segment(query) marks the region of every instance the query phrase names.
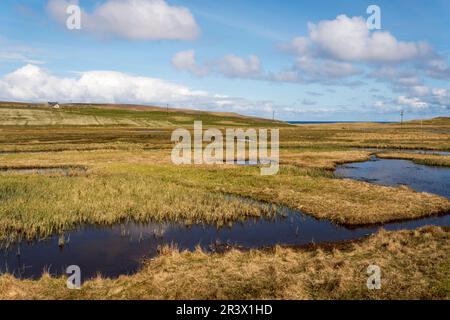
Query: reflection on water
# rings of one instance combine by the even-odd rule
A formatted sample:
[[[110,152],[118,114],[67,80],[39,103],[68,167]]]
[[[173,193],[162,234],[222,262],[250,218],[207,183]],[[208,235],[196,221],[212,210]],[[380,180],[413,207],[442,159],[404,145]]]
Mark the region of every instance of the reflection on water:
[[[280,215],[272,219],[252,219],[219,229],[211,225],[195,225],[188,227],[179,224],[163,223],[136,224],[132,222],[111,227],[103,227],[87,226],[64,234],[64,246],[60,248],[61,236],[55,236],[45,241],[30,243],[23,241],[0,251],[0,264],[2,271],[8,271],[20,277],[33,278],[39,277],[43,270],[49,270],[52,274],[61,275],[68,265],[77,265],[81,267],[83,279],[94,277],[98,273],[110,277],[133,273],[137,271],[143,258],[150,258],[156,256],[159,248],[164,245],[172,245],[182,250],[192,250],[199,246],[208,251],[216,251],[231,246],[246,248],[259,248],[278,244],[289,245],[297,245],[355,239],[374,233],[379,230],[379,226],[351,229],[337,226],[326,220],[318,220],[304,214],[283,208],[284,218]],[[435,225],[450,226],[450,215],[399,223],[392,223],[382,226],[388,230],[411,229],[426,225]]]
[[[391,159],[380,159],[373,156],[370,161],[346,164],[338,167],[335,172],[337,176],[381,184],[391,186],[406,185],[419,192],[428,192],[450,198],[450,168],[427,166],[413,163],[412,161]]]
[[[80,265],[83,279],[91,278],[100,273],[105,276],[112,277],[137,272],[143,259],[156,256],[162,245],[175,246],[181,250],[192,250],[199,246],[209,252],[219,251],[231,246],[246,248],[257,248],[276,245],[296,245],[356,239],[377,232],[381,227],[375,226],[356,228],[352,229],[338,226],[326,220],[318,220],[310,216],[285,208],[278,208],[278,214],[273,218],[251,218],[228,227],[218,228],[212,225],[194,225],[187,227],[181,224],[167,223],[153,223],[141,224],[130,222],[111,227],[99,226],[85,226],[61,236],[54,236],[47,240],[30,243],[23,241],[0,249],[0,270],[9,272],[23,278],[38,278],[45,269],[56,275],[64,274],[65,267],[72,265]],[[378,159],[373,156],[371,161],[340,166],[335,172],[339,176],[389,185],[405,184],[419,191],[427,191],[450,198],[450,169],[439,167],[428,167],[404,160]],[[384,224],[383,228],[389,230],[412,229],[427,225],[450,226],[450,215],[446,215],[403,222]]]

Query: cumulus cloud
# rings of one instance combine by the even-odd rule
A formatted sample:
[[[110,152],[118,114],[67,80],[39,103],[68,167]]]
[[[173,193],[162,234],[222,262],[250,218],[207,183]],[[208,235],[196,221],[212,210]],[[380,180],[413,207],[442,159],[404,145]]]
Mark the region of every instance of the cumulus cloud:
[[[275,73],[271,73],[267,76],[266,77],[267,80],[269,80],[277,82],[288,82],[293,83],[302,81],[301,77],[299,75],[298,71],[294,70],[282,70]]]
[[[214,111],[233,111],[247,114],[260,115],[265,113],[270,114],[274,107],[272,101],[254,101],[243,98],[214,94],[201,90],[195,90],[182,85],[155,78],[136,76],[114,71],[94,71],[82,72],[70,77],[58,77],[51,74],[39,66],[29,64],[0,78],[0,100],[7,101],[23,101],[42,102],[46,101],[98,103],[135,103],[160,105],[168,103],[175,106]]]
[[[424,76],[439,78],[450,77],[450,69],[445,59],[441,56],[428,44],[422,41],[400,41],[387,31],[369,30],[363,17],[348,17],[344,15],[339,15],[333,20],[323,20],[316,23],[308,23],[308,35],[294,38],[291,42],[280,45],[282,50],[294,55],[295,59],[291,67],[276,71],[263,72],[261,60],[253,54],[246,58],[233,55],[229,55],[208,62],[198,63],[195,58],[195,51],[190,50],[177,53],[171,63],[179,70],[183,70],[198,76],[215,73],[221,74],[227,77],[291,83],[306,83],[319,82],[324,84],[354,86],[362,84],[361,78],[354,78],[360,76],[368,76],[382,82],[391,83],[396,91],[404,90],[410,87],[422,85]]]
[[[417,97],[431,105],[436,105],[446,109],[450,109],[450,89],[444,88],[432,88],[425,85],[415,86],[410,88],[409,93],[412,95]]]
[[[162,102],[181,102],[196,98],[208,97],[208,92],[193,90],[183,86],[154,78],[133,76],[119,72],[109,71],[96,71],[82,72],[76,77],[56,77],[37,66],[29,64],[17,70],[4,76],[0,81],[0,95],[3,100],[43,101],[52,100],[60,101],[103,102],[115,103],[120,102],[143,102],[147,103]]]
[[[175,54],[172,59],[172,65],[178,70],[187,71],[197,76],[203,77],[209,73],[209,71],[207,67],[197,63],[195,50],[190,50],[182,51]]]
[[[424,62],[421,66],[418,66],[422,69],[424,69],[427,75],[433,78],[440,79],[450,79],[450,68],[448,63],[445,58],[436,54],[437,55],[433,58]]]
[[[436,104],[438,104],[447,109],[450,109],[450,89],[440,88],[434,88],[432,89],[431,90],[431,97]]]
[[[234,55],[227,55],[214,61],[206,62],[201,64],[197,62],[195,50],[191,49],[190,50],[182,51],[177,53],[173,56],[171,61],[173,66],[178,70],[182,71],[186,71],[197,76],[204,76],[212,72],[217,73],[232,78],[257,78],[262,76],[262,69],[260,59],[254,55],[250,55],[246,58]]]
[[[219,69],[221,73],[229,77],[255,77],[259,75],[261,71],[261,65],[260,61],[258,57],[254,55],[249,55],[246,59],[235,55],[227,55],[219,61]]]
[[[401,95],[393,99],[389,99],[382,96],[375,96],[373,97],[379,99],[373,103],[373,105],[377,111],[385,113],[399,112],[401,109],[410,113],[435,112],[445,112],[450,109],[450,90],[443,88],[433,88],[423,85],[413,87],[403,95]]]
[[[400,96],[397,99],[397,103],[400,105],[409,107],[415,111],[419,111],[425,109],[429,107],[429,104],[416,97],[412,97]]]
[[[303,73],[307,75],[311,80],[318,80],[334,78],[343,78],[361,74],[362,72],[361,68],[356,67],[350,63],[343,62],[326,59],[316,59],[305,56],[297,58],[296,67]]]
[[[81,22],[81,31],[85,31],[101,37],[116,37],[133,40],[190,40],[196,38],[199,34],[200,30],[195,19],[191,13],[187,8],[179,6],[171,6],[163,0],[108,0],[95,8],[93,12],[87,12],[82,9]],[[78,0],[49,0],[47,6],[47,10],[52,17],[61,23],[65,23],[68,16],[66,12],[67,7],[71,4],[78,4]]]
[[[374,78],[380,81],[388,81],[396,86],[401,87],[407,87],[418,86],[423,83],[423,78],[419,75],[418,70],[401,68],[389,66],[385,66],[377,69],[370,74],[370,77]]]
[[[348,17],[344,15],[339,15],[333,20],[323,20],[316,23],[308,23],[308,35],[294,38],[289,43],[281,45],[281,49],[296,56],[295,68],[299,71],[299,77],[307,81],[328,81],[332,78],[340,79],[364,74],[367,69],[382,68],[371,75],[376,78],[390,81],[398,86],[411,86],[420,84],[421,80],[417,74],[408,74],[400,70],[394,70],[398,67],[407,65],[410,69],[415,69],[428,76],[441,79],[450,77],[450,69],[446,60],[433,49],[428,43],[421,41],[401,41],[394,37],[390,32],[377,30],[373,31],[369,30],[363,17]]]
[[[424,42],[407,42],[399,41],[387,31],[376,31],[372,32],[367,28],[365,20],[361,17],[354,17],[350,18],[345,15],[340,15],[334,20],[327,20],[321,21],[317,24],[309,23],[308,26],[310,42],[326,55],[339,60],[346,61],[381,62],[390,62],[410,60],[432,55],[432,50],[428,44]]]

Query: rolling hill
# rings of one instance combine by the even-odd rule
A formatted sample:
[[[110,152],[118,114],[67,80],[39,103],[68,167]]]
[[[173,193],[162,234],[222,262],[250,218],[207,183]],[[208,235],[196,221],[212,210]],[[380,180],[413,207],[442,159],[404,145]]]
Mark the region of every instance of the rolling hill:
[[[229,126],[251,126],[255,127],[276,126],[289,126],[284,122],[240,115],[235,113],[221,112],[212,112],[173,108],[165,108],[153,106],[114,104],[61,104],[61,108],[53,109],[44,104],[8,102],[0,102],[0,125],[5,126],[127,126],[150,127],[171,127],[192,125],[195,120],[202,120],[204,125],[224,127]]]

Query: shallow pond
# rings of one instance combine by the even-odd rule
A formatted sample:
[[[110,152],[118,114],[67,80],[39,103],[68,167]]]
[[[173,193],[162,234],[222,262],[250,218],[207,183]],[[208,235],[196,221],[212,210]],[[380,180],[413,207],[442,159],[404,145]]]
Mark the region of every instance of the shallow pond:
[[[356,239],[379,231],[380,226],[375,226],[352,229],[338,226],[326,220],[318,220],[304,214],[286,209],[282,209],[284,217],[280,215],[272,219],[249,219],[240,223],[236,223],[230,227],[217,228],[211,225],[194,225],[190,227],[176,224],[164,223],[137,224],[132,222],[112,227],[101,227],[87,226],[64,234],[65,245],[59,248],[61,237],[55,236],[47,240],[33,243],[21,242],[0,250],[0,262],[1,270],[10,272],[19,277],[28,278],[35,278],[40,276],[45,269],[56,275],[63,274],[66,267],[70,265],[80,265],[83,279],[93,278],[97,273],[110,277],[134,273],[139,269],[142,259],[154,257],[158,252],[158,248],[164,245],[175,245],[179,249],[193,250],[197,245],[210,252],[219,251],[230,246],[245,248],[260,248],[278,244],[289,245],[296,245]],[[450,226],[450,215],[405,222],[385,224],[383,227],[388,230],[411,229],[426,225]]]
[[[370,161],[351,163],[337,167],[335,174],[339,177],[348,178],[390,186],[406,185],[417,191],[433,193],[439,195],[450,198],[450,168],[442,167],[437,167],[421,165],[408,160],[382,159],[372,156]]]

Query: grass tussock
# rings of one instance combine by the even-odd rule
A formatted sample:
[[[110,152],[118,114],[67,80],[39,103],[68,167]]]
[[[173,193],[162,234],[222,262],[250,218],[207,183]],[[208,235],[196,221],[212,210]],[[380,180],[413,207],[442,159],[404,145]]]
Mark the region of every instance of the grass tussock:
[[[362,241],[324,246],[316,246],[300,249],[276,247],[272,249],[244,251],[233,250],[223,254],[207,254],[198,250],[194,252],[180,252],[168,248],[158,257],[145,263],[141,271],[131,276],[122,276],[117,279],[106,279],[99,277],[85,283],[81,290],[68,290],[65,285],[65,278],[53,278],[46,274],[38,281],[18,280],[10,275],[0,276],[0,299],[450,299],[450,230],[437,227],[426,227],[412,231],[389,232],[383,231]],[[367,279],[367,266],[375,264],[381,268],[381,290],[368,290],[366,285]]]

